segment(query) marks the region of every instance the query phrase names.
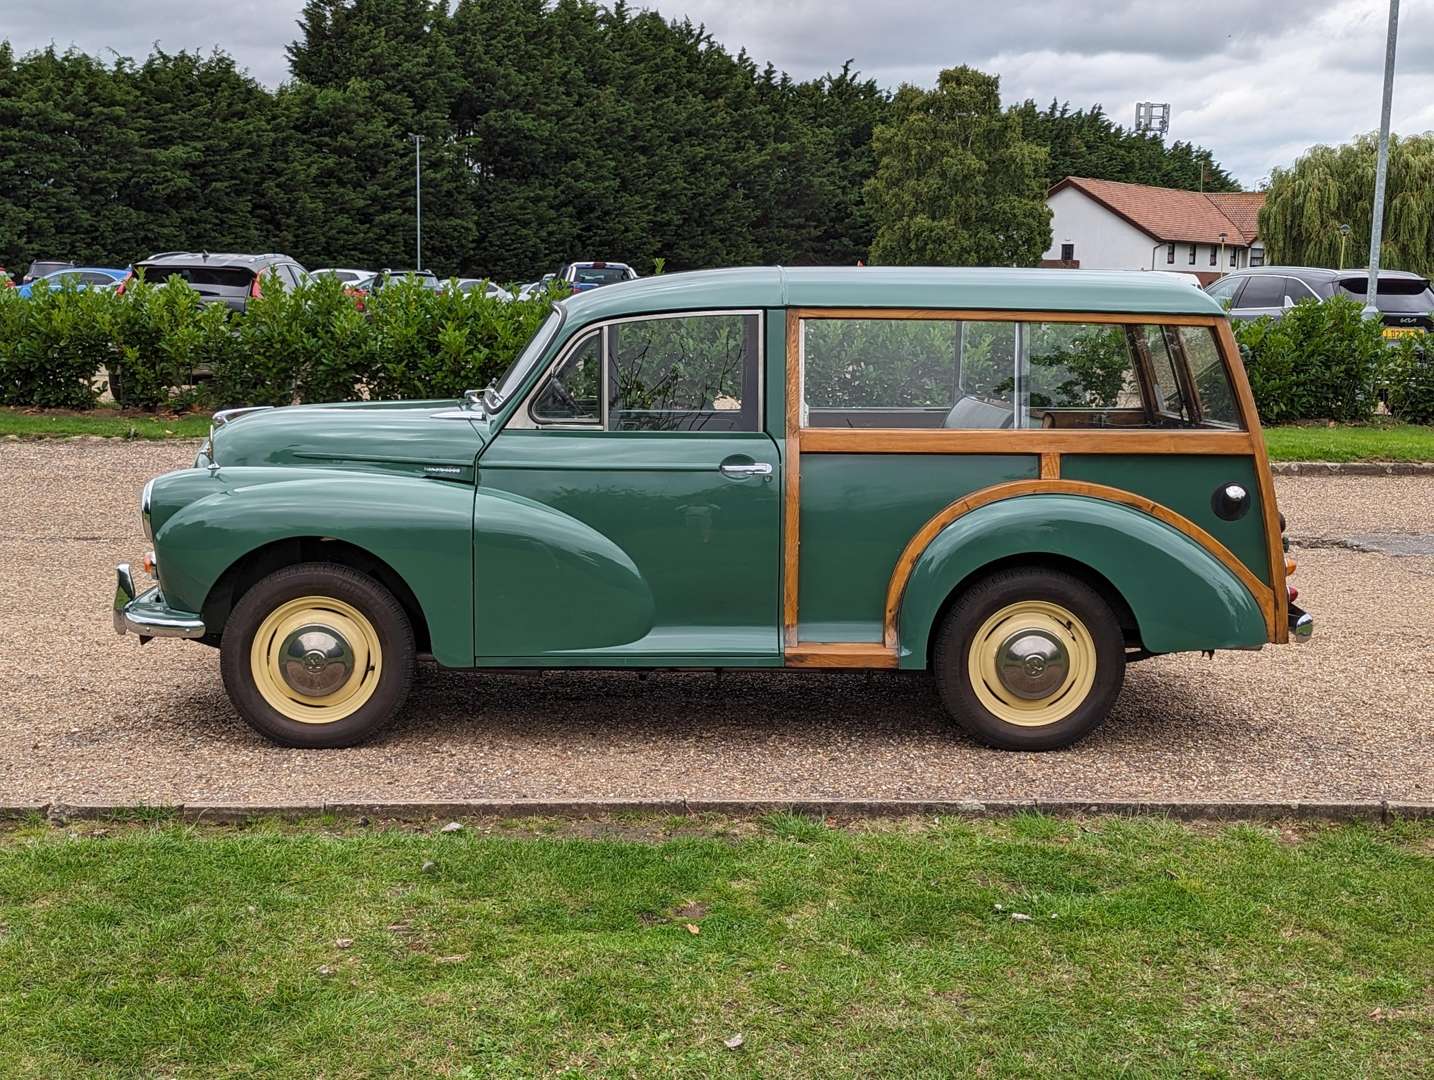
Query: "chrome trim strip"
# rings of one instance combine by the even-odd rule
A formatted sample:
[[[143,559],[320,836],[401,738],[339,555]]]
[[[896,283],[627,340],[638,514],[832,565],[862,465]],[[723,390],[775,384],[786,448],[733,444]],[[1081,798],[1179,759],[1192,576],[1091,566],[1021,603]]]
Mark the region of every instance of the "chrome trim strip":
[[[212,417],[214,427],[220,427],[243,416],[260,411],[272,410],[274,406],[252,406],[227,409],[215,412]]]
[[[147,540],[154,543],[154,536],[152,524],[152,496],[155,479],[151,478],[143,487],[140,502],[140,510],[143,532]]]

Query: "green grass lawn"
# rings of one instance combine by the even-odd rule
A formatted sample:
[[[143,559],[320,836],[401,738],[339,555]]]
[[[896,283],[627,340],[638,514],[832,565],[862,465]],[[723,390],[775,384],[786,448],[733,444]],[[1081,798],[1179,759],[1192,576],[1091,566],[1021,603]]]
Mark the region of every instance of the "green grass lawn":
[[[159,417],[136,413],[123,413],[113,408],[98,408],[88,413],[31,411],[0,407],[0,437],[15,435],[22,438],[47,438],[91,435],[95,436],[136,439],[201,438],[208,435],[211,417],[202,413],[188,414],[178,417]]]
[[[1264,429],[1270,460],[1275,461],[1434,461],[1434,427],[1402,424],[1372,425],[1308,426],[1278,426]]]
[[[79,837],[33,825],[0,838],[0,1076],[27,1077],[684,1077],[1413,1076],[1428,1067],[1434,1004],[1434,827],[1189,827],[1158,820],[1057,820],[1028,815],[1006,821],[885,824],[846,831],[791,817],[759,823],[614,823],[617,836],[579,837],[577,826],[472,829],[449,835],[329,827],[190,830],[174,825],[110,825]]]

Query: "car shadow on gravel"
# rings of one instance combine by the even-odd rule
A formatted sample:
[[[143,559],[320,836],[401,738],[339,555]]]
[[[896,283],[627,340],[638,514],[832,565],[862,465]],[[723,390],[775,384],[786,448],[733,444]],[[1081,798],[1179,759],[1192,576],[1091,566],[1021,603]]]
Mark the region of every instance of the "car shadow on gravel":
[[[907,740],[985,751],[946,718],[931,678],[924,673],[743,671],[638,673],[617,671],[466,672],[419,666],[409,699],[395,724],[365,745],[378,748],[447,746],[455,750],[495,745],[580,746],[592,751],[622,744],[684,744],[699,740],[738,745],[765,742],[841,744],[844,754],[861,753],[861,747]],[[1143,665],[1127,673],[1127,686],[1107,723],[1069,753],[1150,749],[1197,742],[1207,727],[1199,689],[1177,673]],[[208,741],[233,747],[269,745],[241,721],[217,682],[195,684],[159,722],[188,744]]]

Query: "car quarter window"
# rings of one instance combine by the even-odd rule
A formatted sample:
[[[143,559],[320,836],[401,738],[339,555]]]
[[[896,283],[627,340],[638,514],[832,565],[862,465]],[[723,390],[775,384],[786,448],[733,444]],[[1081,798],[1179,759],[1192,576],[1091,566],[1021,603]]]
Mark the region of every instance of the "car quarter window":
[[[617,431],[683,432],[754,432],[760,430],[760,316],[750,312],[717,312],[615,321],[590,332],[566,353],[558,368],[537,391],[529,412],[537,425],[579,425]]]
[[[1193,427],[1202,424],[1202,413],[1194,397],[1194,381],[1183,378],[1186,362],[1177,328],[1153,324],[1066,321],[870,317],[802,319],[802,424],[809,427],[995,429]],[[1200,346],[1201,375],[1208,381],[1212,405],[1203,418],[1223,427],[1237,418],[1216,342],[1207,328],[1200,328],[1206,337],[1190,339]]]
[[[1221,358],[1214,330],[1209,327],[1181,327],[1179,333],[1182,348],[1188,364],[1191,380],[1199,405],[1201,420],[1205,425],[1238,428],[1242,426],[1236,401],[1227,370]]]

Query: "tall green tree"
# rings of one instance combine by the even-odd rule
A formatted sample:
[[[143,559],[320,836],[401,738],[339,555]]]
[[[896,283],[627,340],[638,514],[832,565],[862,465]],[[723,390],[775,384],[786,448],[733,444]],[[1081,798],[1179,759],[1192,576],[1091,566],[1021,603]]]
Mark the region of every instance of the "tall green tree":
[[[1070,175],[1192,190],[1225,192],[1241,190],[1238,183],[1215,162],[1210,151],[1179,140],[1167,147],[1160,135],[1130,131],[1113,122],[1100,105],[1085,109],[1072,109],[1069,103],[1053,101],[1044,111],[1028,99],[1017,108],[1026,137],[1047,147],[1049,154],[1046,176],[1048,186]]]
[[[906,84],[895,94],[892,119],[874,130],[876,172],[865,188],[877,228],[870,255],[873,262],[903,265],[1032,265],[1049,245],[1051,213],[1044,200],[1047,150],[1024,137],[1019,111],[1001,109],[998,78],[964,66],[941,72],[935,89],[927,91]]]
[[[1311,148],[1290,167],[1272,170],[1267,197],[1258,225],[1271,263],[1336,267],[1368,266],[1378,137],[1371,133],[1338,147],[1319,145]],[[1402,137],[1391,135],[1380,265],[1434,275],[1434,133]],[[1344,239],[1341,226],[1349,226],[1348,239]]]

